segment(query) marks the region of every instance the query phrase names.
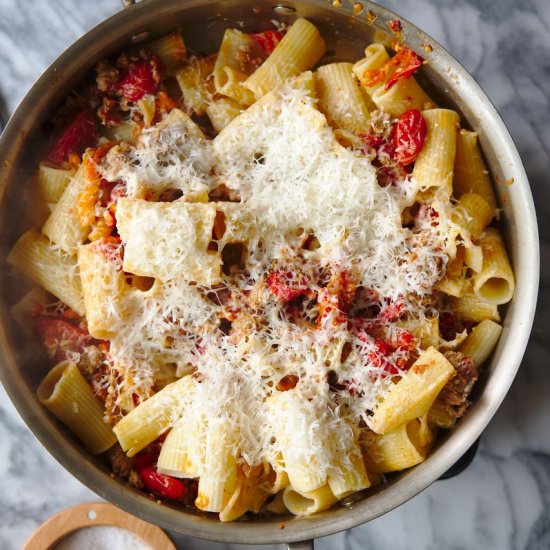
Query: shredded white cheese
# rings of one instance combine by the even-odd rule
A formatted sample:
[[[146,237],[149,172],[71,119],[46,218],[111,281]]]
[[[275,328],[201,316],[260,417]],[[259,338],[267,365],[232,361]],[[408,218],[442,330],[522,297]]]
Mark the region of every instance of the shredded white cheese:
[[[158,268],[170,267],[150,291],[129,293],[124,311],[131,311],[111,342],[111,354],[116,364],[131,367],[133,384],[153,388],[156,364],[174,363],[181,372],[194,372],[198,384],[184,413],[193,423],[213,419],[223,420],[236,438],[239,457],[249,465],[272,462],[281,450],[281,440],[276,438],[268,400],[284,377],[294,376],[293,398],[285,407],[299,407],[296,417],[315,419],[300,427],[307,453],[326,475],[334,465],[330,461],[335,452],[343,464],[356,435],[352,429],[374,409],[399,371],[400,350],[396,347],[383,361],[377,360],[377,340],[359,327],[350,327],[340,321],[339,300],[326,289],[344,273],[353,274],[356,286],[369,290],[373,306],[388,314],[378,318],[376,329],[391,341],[401,336],[385,307],[399,307],[418,318],[424,314],[420,304],[443,274],[454,234],[446,204],[433,203],[438,223],[427,213],[411,228],[402,226],[402,210],[413,203],[417,187],[408,178],[389,187],[381,187],[369,159],[361,152],[341,147],[307,89],[291,83],[262,100],[225,128],[212,143],[190,131],[187,122],[172,114],[176,124],[146,130],[136,146],[124,152],[115,149],[102,161],[102,176],[110,180],[125,180],[131,197],[137,197],[139,188],[153,192],[149,199],[158,199],[161,190],[172,186],[184,191],[184,201],[221,183],[238,192],[242,201],[224,210],[237,218],[246,248],[241,268],[226,275],[217,288],[202,286],[175,260],[186,255],[182,247],[189,245],[194,254],[205,254],[207,249],[195,250],[187,220],[169,217],[168,231],[175,232],[180,222],[183,240],[163,233],[167,220],[143,214],[132,219],[128,232],[122,227],[121,236],[135,256],[159,247],[153,261]],[[305,295],[291,309],[267,287],[266,274],[279,272]],[[133,241],[136,223],[144,239],[153,239],[149,243]],[[233,322],[229,335],[220,330],[220,319]],[[323,316],[319,314],[321,296],[327,297]],[[305,239],[316,239],[317,246],[303,247]],[[205,232],[211,232],[213,222],[210,216]],[[226,234],[218,244],[232,241]]]

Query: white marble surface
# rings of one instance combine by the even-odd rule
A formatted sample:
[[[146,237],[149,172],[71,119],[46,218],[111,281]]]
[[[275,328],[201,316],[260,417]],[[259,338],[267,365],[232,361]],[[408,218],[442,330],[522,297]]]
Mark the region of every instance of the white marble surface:
[[[539,217],[542,242],[542,276],[539,309],[532,337],[523,365],[506,400],[484,434],[480,452],[469,469],[451,481],[438,482],[404,506],[364,526],[318,541],[316,548],[325,550],[394,549],[457,550],[461,549],[510,550],[514,549],[545,550],[550,548],[550,347],[545,328],[550,322],[550,271],[550,201],[546,200],[550,185],[550,0],[382,0],[383,4],[416,23],[452,52],[472,72],[498,108],[517,143],[531,181]],[[72,504],[98,498],[68,474],[44,450],[22,422],[4,392],[0,388],[0,549],[18,549],[31,532],[49,516]],[[48,63],[81,34],[120,8],[117,0],[0,0],[0,112],[8,116]],[[195,541],[177,538],[181,550],[251,548]]]

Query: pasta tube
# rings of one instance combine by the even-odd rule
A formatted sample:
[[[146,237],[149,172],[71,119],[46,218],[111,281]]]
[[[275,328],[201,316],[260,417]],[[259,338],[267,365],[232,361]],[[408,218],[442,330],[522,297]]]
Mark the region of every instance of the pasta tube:
[[[158,39],[147,44],[146,47],[152,54],[158,56],[167,70],[171,72],[178,67],[184,62],[186,55],[186,47],[181,34],[176,32]]]
[[[234,119],[241,114],[241,107],[234,101],[228,98],[221,98],[221,99],[211,101],[206,108],[206,112],[216,132],[220,132]]]
[[[473,288],[476,295],[482,300],[499,305],[507,303],[512,299],[515,287],[515,283],[512,270],[501,234],[496,228],[487,228],[478,243],[481,247],[483,252],[483,265],[481,271],[473,275]]]
[[[489,319],[480,322],[470,333],[459,349],[461,353],[472,358],[477,367],[484,363],[493,351],[497,344],[502,332],[502,326]]]
[[[82,227],[80,221],[77,206],[81,192],[83,191],[87,183],[86,172],[86,162],[82,162],[77,172],[65,189],[49,217],[43,226],[42,231],[51,241],[57,245],[64,251],[72,255],[76,254],[78,246],[84,242],[91,228],[88,226]]]
[[[358,447],[350,455],[345,463],[343,462],[334,466],[334,473],[329,473],[328,478],[328,484],[332,493],[336,498],[341,499],[353,493],[370,487],[370,483],[362,456]]]
[[[382,44],[375,43],[369,45],[365,50],[365,58],[359,61],[354,65],[353,70],[356,75],[375,105],[392,116],[398,116],[410,109],[422,110],[434,105],[430,98],[419,85],[413,76],[398,79],[390,88],[385,86],[398,67],[390,61],[390,57]],[[384,68],[384,78],[371,83],[368,78],[371,71],[376,71]]]
[[[315,82],[318,99],[318,109],[324,113],[331,126],[357,133],[364,131],[368,127],[369,115],[369,109],[359,86],[352,71],[352,63],[333,63],[320,67],[314,74]]]
[[[207,106],[213,94],[214,90],[211,74],[215,64],[216,55],[200,59],[194,57],[189,60],[188,64],[178,71],[175,76],[181,89],[185,105],[195,114],[200,116],[204,115]]]
[[[237,435],[226,430],[228,425],[219,420],[209,422],[206,435],[205,456],[205,461],[199,482],[198,493],[195,504],[200,510],[212,512],[221,512],[225,507],[233,495],[237,485]]]
[[[275,392],[269,400],[269,406],[272,413],[272,424],[279,447],[282,452],[284,462],[291,486],[301,493],[308,493],[322,487],[326,482],[326,472],[320,470],[319,464],[324,459],[319,455],[330,452],[322,442],[317,442],[319,447],[311,445],[307,429],[316,422],[315,411],[308,409],[301,401],[295,390],[291,390],[283,392]]]
[[[17,324],[20,330],[24,332],[27,336],[32,337],[33,333],[33,325],[29,321],[29,319],[36,316],[41,310],[43,306],[47,304],[48,300],[46,291],[43,288],[35,287],[24,295],[16,304],[11,307],[10,312],[11,316]]]
[[[412,174],[413,179],[417,182],[421,191],[425,193],[429,190],[443,193],[442,200],[451,196],[452,190],[453,171],[456,148],[456,131],[459,121],[459,115],[454,111],[446,109],[431,109],[422,112],[427,126],[427,135],[423,146],[416,160]]]
[[[455,311],[459,317],[466,321],[479,322],[485,319],[490,319],[499,323],[500,317],[496,304],[486,302],[479,299],[477,296],[467,293],[457,299],[451,299],[451,304],[453,311]]]
[[[245,87],[254,93],[255,97],[259,99],[275,88],[289,77],[297,75],[313,67],[324,53],[326,48],[325,43],[318,30],[315,26],[305,19],[299,18],[293,24],[287,33],[268,58],[244,83]]]
[[[418,359],[396,384],[392,387],[384,400],[379,404],[369,422],[370,428],[378,434],[385,434],[397,427],[427,413],[438,394],[449,379],[455,374],[455,370],[449,361],[439,352],[434,348],[429,348]]]
[[[248,511],[258,512],[269,494],[267,478],[268,469],[263,464],[251,469],[245,468],[239,470],[238,478],[235,491],[224,508],[220,513],[220,520],[225,522],[236,520]],[[243,472],[246,469],[246,474]]]
[[[283,502],[287,509],[293,514],[297,516],[307,516],[325,510],[337,502],[337,498],[332,492],[328,484],[309,492],[298,492],[292,487],[288,487],[283,493]]]
[[[465,193],[460,198],[457,204],[461,219],[461,225],[468,231],[470,236],[476,240],[479,238],[486,226],[490,223],[493,216],[493,210],[488,202],[480,195],[473,193]]]
[[[164,282],[181,275],[200,284],[214,284],[219,281],[221,265],[221,257],[219,253],[212,253],[207,249],[211,239],[216,210],[213,204],[178,202],[151,202],[140,199],[122,198],[118,202],[117,213],[118,229],[125,246],[123,270],[137,275],[157,278]]]
[[[384,434],[369,432],[362,437],[362,441],[366,466],[369,472],[378,473],[384,473],[402,470],[416,465],[425,459],[430,438],[425,436],[421,437],[420,432],[421,427],[418,419],[399,425]]]
[[[75,176],[75,169],[62,169],[54,167],[42,162],[39,165],[37,182],[40,196],[47,203],[57,203],[62,195],[70,180]]]
[[[123,307],[123,297],[128,288],[122,268],[121,259],[119,266],[115,259],[110,259],[109,255],[113,245],[107,240],[100,240],[87,245],[80,246],[78,252],[78,258],[84,302],[89,332],[94,338],[109,339],[115,335],[117,328],[117,323],[120,319]]]
[[[204,454],[205,436],[204,423],[192,416],[188,415],[184,415],[172,428],[169,433],[164,442],[158,459],[157,466],[159,472],[165,474],[181,478],[197,478],[201,475],[205,460]]]
[[[182,395],[189,391],[193,383],[192,377],[187,376],[163,388],[160,392],[159,392],[140,404],[115,425],[113,430],[122,448],[130,458],[164,433],[182,413],[180,406]]]
[[[58,251],[44,236],[39,234],[35,229],[31,229],[21,236],[8,255],[7,261],[19,270],[35,283],[44,288],[70,307],[82,317],[85,312],[79,275],[76,260]]]
[[[453,186],[455,195],[459,197],[466,193],[474,193],[483,197],[488,204],[493,212],[497,209],[497,205],[489,174],[482,156],[481,151],[478,145],[478,137],[477,133],[461,129],[457,135],[457,139],[455,165],[455,172]]]
[[[73,362],[65,361],[55,366],[42,381],[37,390],[37,396],[41,403],[60,420],[69,427],[90,450],[94,454],[98,454],[107,450],[116,442],[116,438],[111,428],[104,420],[102,407],[96,399],[89,385]]]

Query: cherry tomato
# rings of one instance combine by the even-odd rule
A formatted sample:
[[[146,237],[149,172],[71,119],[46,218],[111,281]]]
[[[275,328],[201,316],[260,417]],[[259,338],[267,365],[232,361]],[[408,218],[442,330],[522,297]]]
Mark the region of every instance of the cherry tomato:
[[[154,56],[151,60],[141,60],[131,65],[114,86],[114,89],[127,99],[131,101],[137,101],[147,94],[156,94],[161,78],[161,72],[159,62]]]
[[[179,480],[170,476],[158,473],[156,467],[147,467],[140,470],[140,475],[146,488],[152,492],[172,500],[181,500],[186,493],[185,485]]]
[[[270,30],[264,32],[250,35],[258,44],[265,53],[271,54],[276,47],[285,35],[280,31]]]
[[[267,285],[270,290],[280,301],[287,302],[305,294],[308,289],[306,278],[303,276],[296,278],[292,272],[287,272],[280,270],[270,273],[267,277]]]
[[[395,56],[391,57],[380,69],[366,70],[363,74],[361,80],[366,87],[371,87],[377,84],[381,84],[385,82],[384,88],[387,90],[393,87],[400,78],[407,78],[413,75],[423,63],[423,59],[413,51],[405,47],[400,47]],[[392,72],[393,67],[397,68]]]
[[[414,162],[422,148],[426,137],[427,128],[426,123],[420,111],[413,109],[406,112],[399,117],[395,128],[394,139],[396,161],[403,165],[407,165]]]
[[[423,59],[413,51],[408,48],[401,48],[394,57],[390,59],[391,64],[397,65],[397,68],[385,84],[385,89],[388,90],[392,88],[400,78],[407,78],[413,75],[423,64]]]
[[[98,137],[96,122],[94,115],[88,111],[84,111],[80,113],[67,125],[47,156],[47,160],[57,164],[67,160],[70,153],[81,155],[84,151],[86,147],[94,145]]]
[[[35,328],[35,333],[45,347],[49,355],[57,362],[67,359],[69,353],[81,353],[86,345],[90,345],[93,339],[85,329],[64,320],[44,317],[38,319]]]

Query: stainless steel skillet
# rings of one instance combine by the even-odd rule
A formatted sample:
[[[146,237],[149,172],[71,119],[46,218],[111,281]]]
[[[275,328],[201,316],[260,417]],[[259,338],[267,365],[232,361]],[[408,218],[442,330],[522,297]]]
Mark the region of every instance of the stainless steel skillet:
[[[26,196],[23,184],[31,178],[38,160],[39,144],[45,140],[46,122],[58,105],[99,59],[147,38],[159,36],[179,27],[190,48],[205,53],[215,52],[225,28],[234,27],[254,31],[270,27],[270,20],[275,18],[290,22],[297,16],[306,17],[317,25],[328,42],[327,61],[359,59],[366,43],[374,39],[391,42],[395,37],[387,24],[398,16],[369,2],[335,7],[322,0],[287,1],[282,4],[272,0],[149,0],[127,8],[89,32],[59,57],[31,89],[8,124],[0,141],[0,282],[0,377],[16,407],[31,430],[64,467],[99,495],[138,516],[170,530],[201,538],[234,543],[290,543],[291,548],[310,548],[312,539],[354,527],[391,510],[419,493],[454,464],[479,435],[495,413],[513,380],[527,344],[537,298],[539,257],[537,227],[530,189],[520,158],[507,130],[489,100],[471,77],[445,50],[417,28],[401,19],[405,42],[430,62],[423,70],[428,91],[442,104],[456,108],[462,113],[464,123],[478,131],[486,159],[497,182],[496,189],[502,208],[502,225],[509,247],[517,280],[516,294],[506,313],[502,338],[477,392],[474,405],[459,426],[440,442],[426,462],[391,479],[388,485],[355,497],[348,503],[308,518],[261,518],[227,524],[208,518],[183,512],[167,504],[161,505],[112,479],[104,462],[90,456],[37,402],[34,392],[39,376],[34,366],[35,350],[17,331],[9,315],[14,287],[4,260],[8,250],[22,230],[21,221]]]

